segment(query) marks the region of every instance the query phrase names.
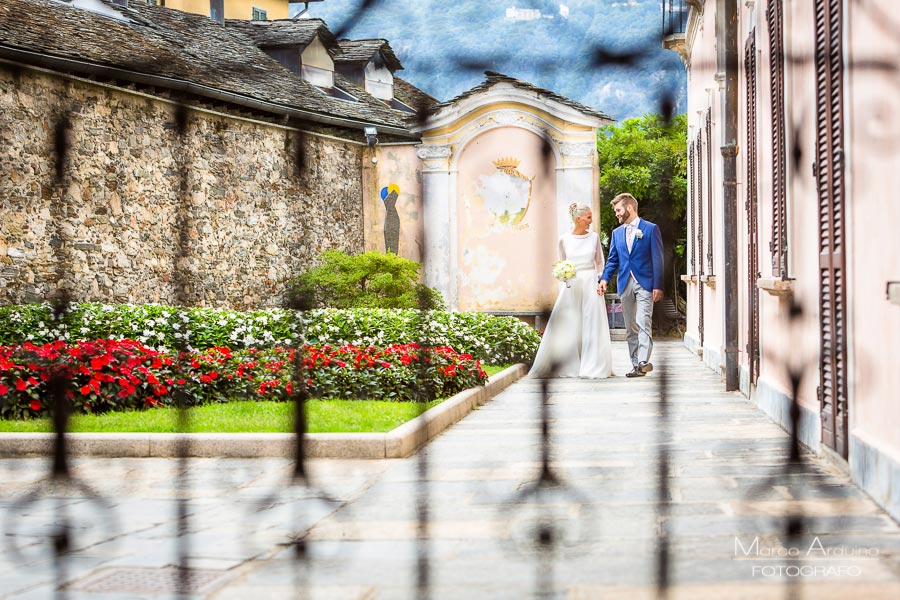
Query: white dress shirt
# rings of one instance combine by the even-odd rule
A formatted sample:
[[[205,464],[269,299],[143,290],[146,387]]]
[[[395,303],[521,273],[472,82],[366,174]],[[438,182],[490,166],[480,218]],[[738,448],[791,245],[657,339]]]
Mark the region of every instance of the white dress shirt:
[[[635,237],[635,233],[637,230],[640,222],[640,218],[636,217],[632,222],[626,225],[626,243],[629,254],[632,250]]]

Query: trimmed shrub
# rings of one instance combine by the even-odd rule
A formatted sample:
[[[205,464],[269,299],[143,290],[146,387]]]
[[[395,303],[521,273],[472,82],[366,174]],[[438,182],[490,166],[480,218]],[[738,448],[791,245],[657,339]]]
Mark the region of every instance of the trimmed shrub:
[[[322,255],[322,263],[291,280],[286,289],[291,306],[306,308],[408,308],[441,309],[445,307],[441,293],[418,283],[419,264],[391,253],[372,251],[357,255],[350,255],[338,250],[326,250]]]

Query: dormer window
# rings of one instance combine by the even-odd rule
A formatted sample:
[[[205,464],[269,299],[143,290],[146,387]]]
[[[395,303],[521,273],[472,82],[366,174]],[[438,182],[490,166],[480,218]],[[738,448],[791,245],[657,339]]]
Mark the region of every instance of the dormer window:
[[[264,9],[253,6],[255,7],[252,7],[251,20],[256,21],[267,21],[267,11]]]
[[[129,19],[117,8],[104,3],[100,0],[56,0],[59,2],[75,8],[91,12],[115,19],[121,21],[128,21]],[[127,8],[127,0],[114,2],[115,5]]]
[[[373,96],[378,99],[390,102],[393,97],[393,76],[390,69],[387,66],[380,52],[376,52],[373,57],[366,65],[364,70],[365,86],[366,91]]]
[[[334,88],[334,62],[326,47],[317,34],[313,39],[303,50],[300,57],[301,67],[301,75],[303,79],[314,85],[323,88]]]

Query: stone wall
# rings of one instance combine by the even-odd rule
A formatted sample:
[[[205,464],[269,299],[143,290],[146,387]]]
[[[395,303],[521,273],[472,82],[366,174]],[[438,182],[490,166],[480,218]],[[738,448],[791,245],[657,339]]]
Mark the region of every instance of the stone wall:
[[[50,298],[61,287],[69,288],[75,301],[173,303],[177,298],[175,280],[188,281],[184,297],[192,305],[249,308],[278,305],[283,281],[311,264],[320,251],[331,247],[357,253],[363,250],[362,191],[361,172],[362,146],[207,110],[191,110],[184,144],[175,125],[176,105],[162,98],[31,69],[11,71],[0,65],[0,303],[32,302]],[[70,111],[69,153],[61,183],[55,182],[54,123],[61,112]],[[174,264],[181,245],[188,248],[187,260],[179,262],[180,278]],[[179,223],[185,223],[186,244],[179,244]],[[185,175],[186,194],[179,192]]]

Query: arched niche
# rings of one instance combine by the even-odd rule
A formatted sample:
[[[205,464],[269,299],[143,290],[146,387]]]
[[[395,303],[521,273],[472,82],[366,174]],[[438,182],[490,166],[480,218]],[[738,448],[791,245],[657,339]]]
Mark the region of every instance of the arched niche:
[[[557,153],[546,144],[552,144],[536,133],[520,126],[493,127],[469,139],[460,149],[455,161],[457,184],[455,203],[456,225],[456,295],[458,310],[532,312],[552,303],[556,290],[550,270],[556,259],[557,231]]]

